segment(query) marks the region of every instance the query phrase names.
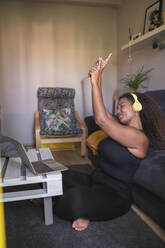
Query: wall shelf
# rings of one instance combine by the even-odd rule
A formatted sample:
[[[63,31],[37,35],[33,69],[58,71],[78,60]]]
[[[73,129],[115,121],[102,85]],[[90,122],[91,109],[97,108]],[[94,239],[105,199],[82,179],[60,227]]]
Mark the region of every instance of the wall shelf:
[[[148,32],[145,34],[136,39],[137,40],[130,41],[126,44],[121,47],[121,50],[125,50],[129,48],[130,47],[135,47],[136,49],[142,47],[143,47],[148,44],[152,44],[153,39],[158,39],[159,41],[165,39],[165,24],[157,28],[152,31]]]

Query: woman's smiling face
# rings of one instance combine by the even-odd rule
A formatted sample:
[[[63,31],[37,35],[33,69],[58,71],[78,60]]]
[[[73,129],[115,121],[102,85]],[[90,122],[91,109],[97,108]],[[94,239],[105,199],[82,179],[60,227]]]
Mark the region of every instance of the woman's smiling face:
[[[119,119],[120,123],[127,125],[129,125],[129,124],[135,116],[136,114],[137,113],[133,110],[131,102],[126,98],[124,97],[125,98],[121,98],[118,103],[117,108],[117,115]]]

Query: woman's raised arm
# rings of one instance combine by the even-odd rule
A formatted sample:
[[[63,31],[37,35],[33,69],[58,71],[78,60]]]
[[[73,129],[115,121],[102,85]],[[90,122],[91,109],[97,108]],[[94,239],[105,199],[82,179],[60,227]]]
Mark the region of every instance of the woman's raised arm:
[[[108,63],[112,54],[110,53],[106,59],[104,61],[100,56],[95,66],[93,66],[89,72],[90,78],[91,76],[92,94],[92,98],[93,110],[95,118],[96,123],[100,126],[103,131],[107,133],[107,135],[123,145],[131,149],[136,149],[140,147],[146,146],[148,141],[146,136],[145,136],[143,132],[140,131],[142,128],[140,120],[139,113],[135,112],[137,113],[132,112],[133,115],[135,115],[135,119],[134,123],[133,120],[130,125],[124,125],[120,123],[115,119],[111,113],[108,113],[108,114],[103,102],[101,83],[101,81],[102,73],[105,67]],[[133,111],[131,103],[128,102],[130,110],[131,111]]]

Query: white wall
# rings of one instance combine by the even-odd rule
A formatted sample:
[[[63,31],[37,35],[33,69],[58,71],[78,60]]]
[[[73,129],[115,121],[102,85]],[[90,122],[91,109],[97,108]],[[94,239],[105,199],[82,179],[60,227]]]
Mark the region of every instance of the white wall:
[[[135,50],[133,46],[132,50],[132,62],[130,65],[128,62],[128,51],[121,51],[121,46],[128,43],[129,37],[129,33],[128,31],[129,27],[133,28],[133,33],[143,32],[145,12],[145,9],[156,1],[152,0],[123,0],[123,4],[118,12],[118,29],[117,27],[118,33],[118,80],[120,92],[126,91],[120,83],[120,79],[128,73],[132,73],[136,71],[143,65],[145,69],[154,68],[151,74],[152,78],[147,82],[146,81],[146,86],[148,86],[147,90],[161,89],[165,89],[165,49],[163,50],[156,49],[152,49],[152,41],[147,45],[137,50]],[[165,11],[165,2],[162,9]],[[165,45],[165,39],[163,42]]]
[[[37,99],[36,94],[38,87],[72,87],[76,89],[76,95],[75,102],[76,108],[79,112],[82,119],[88,114],[92,113],[89,81],[88,79],[86,93],[83,92],[84,87],[82,81],[87,75],[88,69],[96,60],[99,55],[106,56],[111,51],[113,51],[113,56],[110,65],[105,71],[103,82],[103,91],[107,108],[111,110],[111,102],[113,91],[117,86],[117,51],[116,10],[111,8],[79,6],[50,3],[45,3],[14,1],[5,0],[1,4],[0,15],[0,103],[2,106],[2,129],[3,135],[7,135],[17,139],[26,144],[33,144],[33,138],[34,113],[37,109]],[[85,103],[83,98],[85,93]]]

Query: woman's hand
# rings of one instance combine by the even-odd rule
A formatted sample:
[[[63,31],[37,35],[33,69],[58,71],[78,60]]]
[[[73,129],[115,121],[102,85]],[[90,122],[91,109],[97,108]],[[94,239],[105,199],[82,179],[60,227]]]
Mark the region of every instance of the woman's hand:
[[[101,74],[104,69],[108,63],[112,54],[111,52],[105,60],[102,59],[102,57],[99,57],[95,65],[96,66],[94,66],[89,70],[88,74],[91,78],[91,81],[95,83],[96,81],[96,83],[99,82]]]
[[[101,57],[100,56],[97,62],[96,65],[100,71],[103,71],[106,66],[108,63],[112,54],[111,52],[105,60],[101,59],[103,58]]]

